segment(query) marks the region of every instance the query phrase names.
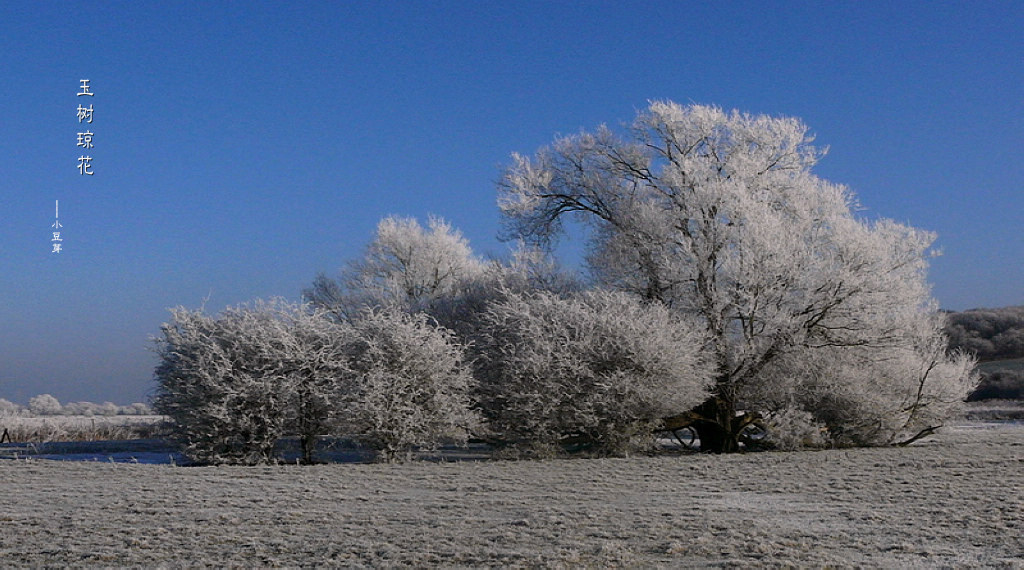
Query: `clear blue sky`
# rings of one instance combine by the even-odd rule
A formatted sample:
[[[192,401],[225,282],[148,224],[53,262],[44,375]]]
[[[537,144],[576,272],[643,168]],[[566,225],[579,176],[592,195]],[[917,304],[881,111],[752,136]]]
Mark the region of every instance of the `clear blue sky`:
[[[477,252],[502,255],[494,183],[511,152],[531,153],[557,135],[627,122],[652,99],[705,103],[751,112],[801,117],[831,150],[816,172],[853,188],[871,217],[884,216],[935,231],[945,255],[933,261],[930,277],[941,306],[951,309],[1024,304],[1024,128],[1024,2],[464,2],[116,2],[5,2],[0,5],[0,149],[0,397],[24,403],[33,395],[49,392],[62,401],[141,401],[151,392],[154,358],[148,348],[172,305],[218,309],[257,297],[284,296],[295,300],[319,270],[334,272],[365,245],[380,217],[390,214],[443,216],[464,232]],[[63,252],[51,253],[55,200],[59,200]],[[75,145],[81,125],[94,132],[94,147],[85,153]],[[78,125],[77,104],[93,104],[94,122]],[[77,157],[90,154],[94,176],[79,175]],[[76,97],[82,78],[89,78],[93,97]]]

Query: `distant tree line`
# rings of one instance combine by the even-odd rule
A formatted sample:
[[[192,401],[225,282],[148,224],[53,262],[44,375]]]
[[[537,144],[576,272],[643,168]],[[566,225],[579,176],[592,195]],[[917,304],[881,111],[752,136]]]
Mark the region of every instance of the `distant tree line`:
[[[154,413],[146,403],[135,403],[127,405],[118,405],[111,402],[96,403],[84,401],[61,404],[57,398],[49,394],[42,394],[31,398],[27,407],[4,399],[0,398],[0,415],[17,416],[54,416],[58,415],[73,416],[105,416],[128,415],[150,415]]]
[[[1013,306],[1004,308],[986,309],[977,309],[948,313],[945,328],[951,351],[960,350],[975,354],[981,362],[1015,359],[1024,359],[1024,306]],[[1024,399],[1024,364],[1018,363],[1014,366],[1008,365],[1004,368],[989,369],[981,371],[981,381],[978,387],[969,397],[970,401],[993,399]]]

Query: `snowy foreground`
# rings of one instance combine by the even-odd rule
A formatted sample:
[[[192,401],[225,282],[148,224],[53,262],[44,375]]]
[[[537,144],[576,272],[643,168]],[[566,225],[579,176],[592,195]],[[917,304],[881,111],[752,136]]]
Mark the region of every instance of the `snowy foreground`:
[[[400,465],[342,464],[305,467],[211,467],[33,460],[0,460],[3,502],[0,514],[0,565],[153,566],[319,566],[666,567],[951,567],[1024,568],[1024,423],[965,423],[911,447],[719,456],[691,455],[596,460],[423,462]]]

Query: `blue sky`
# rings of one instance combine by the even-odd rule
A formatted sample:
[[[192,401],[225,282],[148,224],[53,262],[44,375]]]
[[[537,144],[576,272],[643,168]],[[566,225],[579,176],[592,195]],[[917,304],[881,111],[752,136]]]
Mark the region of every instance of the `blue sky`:
[[[944,255],[933,262],[930,276],[939,304],[950,309],[1024,304],[1024,128],[1024,4],[1017,2],[464,2],[234,2],[230,3],[142,2],[69,3],[6,2],[0,5],[0,53],[2,117],[0,217],[0,397],[24,403],[33,395],[49,392],[62,401],[142,401],[153,390],[151,341],[174,305],[218,309],[257,297],[295,298],[320,270],[332,273],[365,246],[378,220],[385,215],[442,216],[462,230],[478,253],[502,255],[494,183],[512,152],[531,153],[558,135],[627,122],[652,99],[715,104],[748,112],[801,117],[830,151],[816,173],[855,190],[869,217],[888,217],[937,232]],[[93,176],[79,175],[76,134],[83,125],[94,133]],[[59,200],[63,252],[51,253],[54,200]],[[80,101],[94,106],[94,123],[78,125],[75,110]],[[82,78],[89,78],[93,97],[76,97]]]

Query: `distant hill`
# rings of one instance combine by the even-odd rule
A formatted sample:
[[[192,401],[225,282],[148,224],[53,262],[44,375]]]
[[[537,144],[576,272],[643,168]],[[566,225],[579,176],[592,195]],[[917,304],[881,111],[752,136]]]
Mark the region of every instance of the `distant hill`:
[[[992,309],[974,309],[966,311],[948,313],[946,328],[950,350],[961,349],[975,354],[981,361],[978,368],[982,376],[981,385],[969,396],[968,400],[1001,399],[1011,399],[1024,400],[1024,305]]]
[[[975,354],[982,361],[1020,358],[1024,358],[1024,306],[1014,306],[1005,308],[987,309],[973,309],[965,311],[948,313],[946,332],[949,338],[951,350],[959,348]]]

